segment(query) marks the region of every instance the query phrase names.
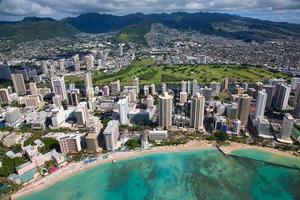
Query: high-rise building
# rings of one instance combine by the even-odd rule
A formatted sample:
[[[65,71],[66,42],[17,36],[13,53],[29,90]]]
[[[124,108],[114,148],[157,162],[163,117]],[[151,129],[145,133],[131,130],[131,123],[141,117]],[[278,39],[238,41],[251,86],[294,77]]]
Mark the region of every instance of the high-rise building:
[[[63,154],[67,154],[71,153],[72,154],[77,153],[81,151],[81,137],[78,135],[66,135],[68,136],[61,137],[59,140],[60,147],[62,155]]]
[[[7,80],[11,80],[11,71],[10,66],[6,65],[4,65],[0,64],[0,71],[1,71],[0,75],[0,79]]]
[[[259,91],[258,94],[256,102],[256,107],[255,118],[257,121],[258,117],[263,117],[264,115],[267,99],[267,92],[266,94],[265,90],[261,90],[263,91]]]
[[[291,89],[294,90],[295,90],[297,86],[300,81],[300,77],[293,77],[291,81]]]
[[[29,82],[29,90],[31,95],[38,95],[38,90],[35,82],[31,82],[30,84]]]
[[[94,90],[92,80],[92,76],[90,71],[87,71],[84,75],[84,82],[85,86],[86,96],[88,100],[94,97]]]
[[[206,101],[211,101],[212,99],[212,88],[208,88],[206,85],[205,88],[201,88],[201,91],[200,89],[202,96],[204,96]]]
[[[103,96],[110,96],[110,90],[108,86],[106,85],[107,86],[103,86]]]
[[[172,125],[172,120],[173,102],[173,97],[166,92],[159,96],[159,117],[158,115],[159,121],[159,126],[165,129],[170,129]]]
[[[161,83],[162,94],[166,93],[167,91],[167,85],[165,83]]]
[[[136,102],[137,100],[137,98],[136,89],[130,89],[128,92],[128,101],[131,102]]]
[[[270,109],[272,105],[272,101],[274,94],[274,86],[272,85],[265,85],[261,88],[264,89],[267,95],[266,108],[269,109]]]
[[[24,68],[20,67],[22,68],[18,68],[14,70],[15,72],[15,74],[22,74],[24,80],[27,81],[28,81],[30,77],[29,76],[29,72],[28,74],[29,69],[28,68]]]
[[[300,83],[298,83],[296,90],[294,102],[295,107],[294,112],[294,113],[299,119],[300,115]]]
[[[212,97],[219,96],[221,88],[221,87],[220,83],[216,82],[212,82],[210,83],[211,93]]]
[[[121,98],[118,102],[119,114],[120,124],[123,125],[127,125],[128,123],[128,98],[126,95],[126,98],[122,99]]]
[[[294,101],[293,100],[293,105],[297,107],[297,105],[300,100],[300,82],[299,82],[296,87]]]
[[[122,56],[123,56],[124,52],[123,54],[123,48],[124,44],[119,44],[119,55]]]
[[[120,135],[119,130],[119,122],[116,120],[112,120],[108,122],[107,126],[103,132],[105,142],[106,150],[111,151],[116,150],[117,148],[117,142]]]
[[[148,96],[150,94],[149,89],[149,85],[144,85],[143,89],[144,93],[144,96]]]
[[[42,72],[42,74],[48,74],[48,61],[45,60],[41,62]]]
[[[0,105],[7,104],[11,103],[10,102],[10,98],[9,94],[8,89],[2,88],[0,90]]]
[[[77,106],[79,103],[79,97],[80,93],[79,89],[70,89],[70,91],[69,89],[67,93],[68,99],[68,104],[72,106]]]
[[[136,94],[138,95],[140,91],[139,82],[139,78],[138,77],[134,77],[133,82],[133,86],[136,86],[136,91],[137,89]]]
[[[194,79],[192,83],[192,96],[195,96],[197,92],[198,85],[197,80]]]
[[[15,107],[9,107],[6,112],[5,117],[5,119],[7,123],[12,123],[10,124],[16,123],[22,119],[22,116],[20,112],[20,109]]]
[[[224,92],[228,92],[229,86],[229,81],[227,77],[225,77],[223,83],[222,89]]]
[[[147,101],[147,108],[152,108],[154,105],[154,100],[153,96],[149,95],[147,97],[146,103]]]
[[[264,137],[267,135],[271,135],[270,132],[270,123],[265,117],[261,116],[260,115],[257,119],[257,131],[259,135],[259,136]]]
[[[97,99],[98,98],[95,97],[91,98],[88,102],[88,107],[90,111],[95,111],[97,107]]]
[[[23,95],[26,94],[26,88],[25,83],[23,77],[23,75],[21,74],[11,74],[12,80],[14,87],[14,88],[17,94],[18,93],[19,95]]]
[[[100,150],[99,145],[98,139],[99,133],[92,132],[88,134],[85,139],[86,141],[87,147],[87,151],[92,152],[98,152]]]
[[[290,136],[292,132],[294,121],[295,121],[291,114],[287,113],[284,117],[281,125],[281,129],[280,133],[281,139],[290,139]]]
[[[55,64],[54,61],[51,65],[50,63],[50,74],[52,78],[55,74],[56,72],[56,66],[57,62],[55,60]]]
[[[85,64],[88,71],[95,69],[94,68],[94,56],[91,54],[87,55],[84,57]]]
[[[120,80],[115,81],[110,83],[110,91],[111,95],[115,96],[121,91]]]
[[[62,100],[66,100],[67,99],[66,90],[65,84],[64,77],[53,77],[52,80],[52,85],[53,91],[55,95],[60,95],[62,99]]]
[[[201,94],[197,93],[192,97],[191,102],[190,120],[190,126],[195,129],[198,130],[203,130],[204,128],[203,124],[204,118],[204,113],[205,97],[200,95]]]
[[[276,78],[269,80],[269,85],[270,85],[274,86],[273,95],[272,102],[272,106],[273,106],[277,107],[277,103],[279,94],[279,90],[281,85],[285,85],[286,84],[286,80],[281,78],[279,79],[274,79]]]
[[[240,97],[238,99],[238,108],[237,117],[241,122],[241,127],[243,128],[248,124],[248,120],[250,112],[251,101],[252,99],[249,95],[245,94],[246,95],[240,95]]]
[[[226,116],[230,119],[232,120],[237,119],[238,105],[236,102],[232,102],[232,104],[227,107]]]
[[[38,95],[27,95],[29,96],[25,96],[24,100],[25,102],[25,106],[28,108],[34,108],[41,107],[42,105],[41,97]]]
[[[233,129],[232,130],[233,134],[235,134],[239,135],[240,133],[241,121],[237,119],[234,119],[233,122]]]
[[[12,88],[13,87],[9,86],[7,88],[9,94],[12,94],[13,92]]]
[[[76,108],[74,112],[74,113],[76,120],[76,124],[80,126],[85,126],[87,121],[89,118],[87,103],[88,102],[80,102]]]
[[[65,63],[63,59],[62,59],[60,60],[59,61],[59,67],[61,72],[65,72]]]
[[[156,95],[156,88],[155,84],[151,84],[150,89],[151,87],[151,95]]]
[[[183,80],[181,82],[181,92],[186,92],[187,90],[187,82]]]
[[[187,103],[188,96],[187,92],[180,92],[180,103],[185,104],[183,103]]]
[[[55,95],[52,97],[53,103],[54,105],[58,107],[61,107],[62,105],[62,97],[59,95]]]
[[[191,81],[187,81],[187,92],[189,96],[191,93],[192,88],[191,83]]]
[[[274,97],[274,106],[279,109],[282,110],[283,110],[287,109],[289,97],[290,96],[290,92],[291,88],[290,87],[286,85],[280,84],[281,85],[277,85],[276,94]]]
[[[74,66],[76,72],[80,71],[81,68],[80,63],[79,55],[77,54],[72,57],[73,58]]]

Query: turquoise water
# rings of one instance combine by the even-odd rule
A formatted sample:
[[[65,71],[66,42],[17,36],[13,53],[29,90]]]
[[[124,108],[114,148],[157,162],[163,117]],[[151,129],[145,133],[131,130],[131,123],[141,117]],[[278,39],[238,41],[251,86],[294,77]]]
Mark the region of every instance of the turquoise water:
[[[300,159],[285,156],[281,156],[274,154],[269,153],[265,151],[262,151],[254,149],[239,149],[232,152],[230,153],[233,155],[249,158],[262,161],[268,162],[276,164],[290,167],[294,167],[300,169]]]
[[[241,200],[260,199],[264,200],[273,199],[300,199],[300,171],[298,170],[277,166],[254,160],[243,158],[224,156],[214,148],[196,151],[179,153],[168,153],[156,154],[119,162],[115,164],[110,163],[100,166],[94,168],[85,172],[69,178],[50,187],[44,190],[22,198],[22,200],[100,200],[138,200],[142,199],[157,200],[182,199],[186,200],[203,199],[220,200],[237,199]]]

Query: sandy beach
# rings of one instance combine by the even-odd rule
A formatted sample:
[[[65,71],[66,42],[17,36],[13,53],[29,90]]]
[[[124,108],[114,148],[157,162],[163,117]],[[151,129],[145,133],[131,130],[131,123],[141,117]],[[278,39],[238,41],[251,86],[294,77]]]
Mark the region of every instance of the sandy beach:
[[[107,159],[99,159],[92,163],[85,165],[83,161],[75,163],[71,163],[55,172],[45,177],[37,179],[30,183],[22,187],[22,189],[12,195],[11,198],[13,200],[25,195],[44,189],[52,185],[69,177],[99,165],[110,162],[115,161],[138,157],[150,154],[159,153],[177,152],[184,151],[189,151],[212,147],[215,146],[215,143],[210,141],[200,140],[202,141],[191,141],[186,144],[182,145],[174,146],[169,146],[155,147],[145,150],[136,151],[118,152],[110,154]],[[229,146],[222,146],[221,148],[226,154],[230,154],[234,150],[246,148],[251,148],[268,152],[273,153],[284,156],[289,156],[297,158],[290,152],[282,152],[273,148],[253,146],[248,145],[234,142],[231,142]]]

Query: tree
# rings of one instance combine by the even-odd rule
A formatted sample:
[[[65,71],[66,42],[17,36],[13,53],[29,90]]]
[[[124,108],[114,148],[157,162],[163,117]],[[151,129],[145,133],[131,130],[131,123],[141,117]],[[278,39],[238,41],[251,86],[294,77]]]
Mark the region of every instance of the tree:
[[[140,140],[136,139],[130,139],[124,144],[129,147],[130,150],[134,149],[139,148],[141,147],[141,143]]]
[[[58,152],[60,152],[60,148],[59,141],[55,139],[51,138],[42,138],[42,141],[44,144],[45,145],[41,150],[42,153],[46,153],[54,149]]]
[[[217,141],[222,142],[223,142],[229,139],[228,134],[227,133],[222,131],[217,131],[219,132],[214,133],[214,135],[217,140]]]

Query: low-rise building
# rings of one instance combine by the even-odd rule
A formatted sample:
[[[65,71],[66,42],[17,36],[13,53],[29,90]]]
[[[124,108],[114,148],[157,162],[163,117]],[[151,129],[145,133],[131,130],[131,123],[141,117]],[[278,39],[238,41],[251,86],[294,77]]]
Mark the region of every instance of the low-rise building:
[[[166,140],[168,138],[168,134],[167,130],[149,130],[148,133],[149,139],[153,141],[159,141]]]

